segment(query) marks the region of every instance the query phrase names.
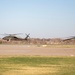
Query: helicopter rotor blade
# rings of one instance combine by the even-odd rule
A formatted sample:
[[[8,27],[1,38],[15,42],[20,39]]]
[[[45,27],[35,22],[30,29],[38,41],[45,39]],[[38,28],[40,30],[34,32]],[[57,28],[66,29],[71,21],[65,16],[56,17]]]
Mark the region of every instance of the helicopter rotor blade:
[[[12,34],[9,34],[3,33],[5,34],[0,34],[1,35],[10,35],[8,36],[19,35],[23,33]]]
[[[29,36],[30,34],[31,33],[27,34],[25,33],[26,36]]]

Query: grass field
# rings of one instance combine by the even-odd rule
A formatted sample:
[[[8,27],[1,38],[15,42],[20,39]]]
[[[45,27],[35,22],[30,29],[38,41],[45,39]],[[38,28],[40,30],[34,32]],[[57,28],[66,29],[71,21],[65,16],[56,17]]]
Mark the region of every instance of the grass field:
[[[0,75],[75,75],[75,57],[47,57],[33,56],[20,56],[22,57],[16,56],[12,57],[8,57],[2,56],[4,57],[0,57]]]

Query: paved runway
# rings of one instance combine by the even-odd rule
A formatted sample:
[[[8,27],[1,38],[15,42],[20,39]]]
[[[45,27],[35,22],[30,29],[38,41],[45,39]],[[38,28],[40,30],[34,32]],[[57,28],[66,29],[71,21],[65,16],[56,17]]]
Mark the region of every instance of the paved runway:
[[[29,46],[27,45],[28,46],[22,45],[0,45],[0,53],[1,57],[3,55],[12,55],[10,56],[16,55],[20,55],[18,56],[23,55],[31,55],[44,56],[75,56],[75,48],[56,48],[42,47]]]

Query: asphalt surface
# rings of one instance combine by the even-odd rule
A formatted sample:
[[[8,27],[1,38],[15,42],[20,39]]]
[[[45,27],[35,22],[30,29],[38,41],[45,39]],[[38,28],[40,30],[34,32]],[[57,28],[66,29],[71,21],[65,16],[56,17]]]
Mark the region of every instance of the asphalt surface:
[[[29,55],[34,56],[32,55],[39,56],[75,56],[75,48],[56,48],[42,47],[29,46],[27,45],[28,46],[22,45],[0,45],[0,56],[5,55],[11,56],[10,55],[12,56],[17,55],[21,56],[19,55]]]

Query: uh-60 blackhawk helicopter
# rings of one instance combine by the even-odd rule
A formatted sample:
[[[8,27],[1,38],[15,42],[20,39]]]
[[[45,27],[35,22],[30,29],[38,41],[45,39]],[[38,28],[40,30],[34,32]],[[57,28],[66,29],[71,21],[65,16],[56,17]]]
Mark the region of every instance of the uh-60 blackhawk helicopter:
[[[26,41],[30,38],[30,34],[24,34],[27,36],[25,38],[21,38],[16,36],[17,35],[19,35],[23,33],[19,33],[17,34],[2,34],[0,35],[4,35],[6,36],[1,39],[5,40],[10,41],[12,40],[17,41],[27,40]]]

